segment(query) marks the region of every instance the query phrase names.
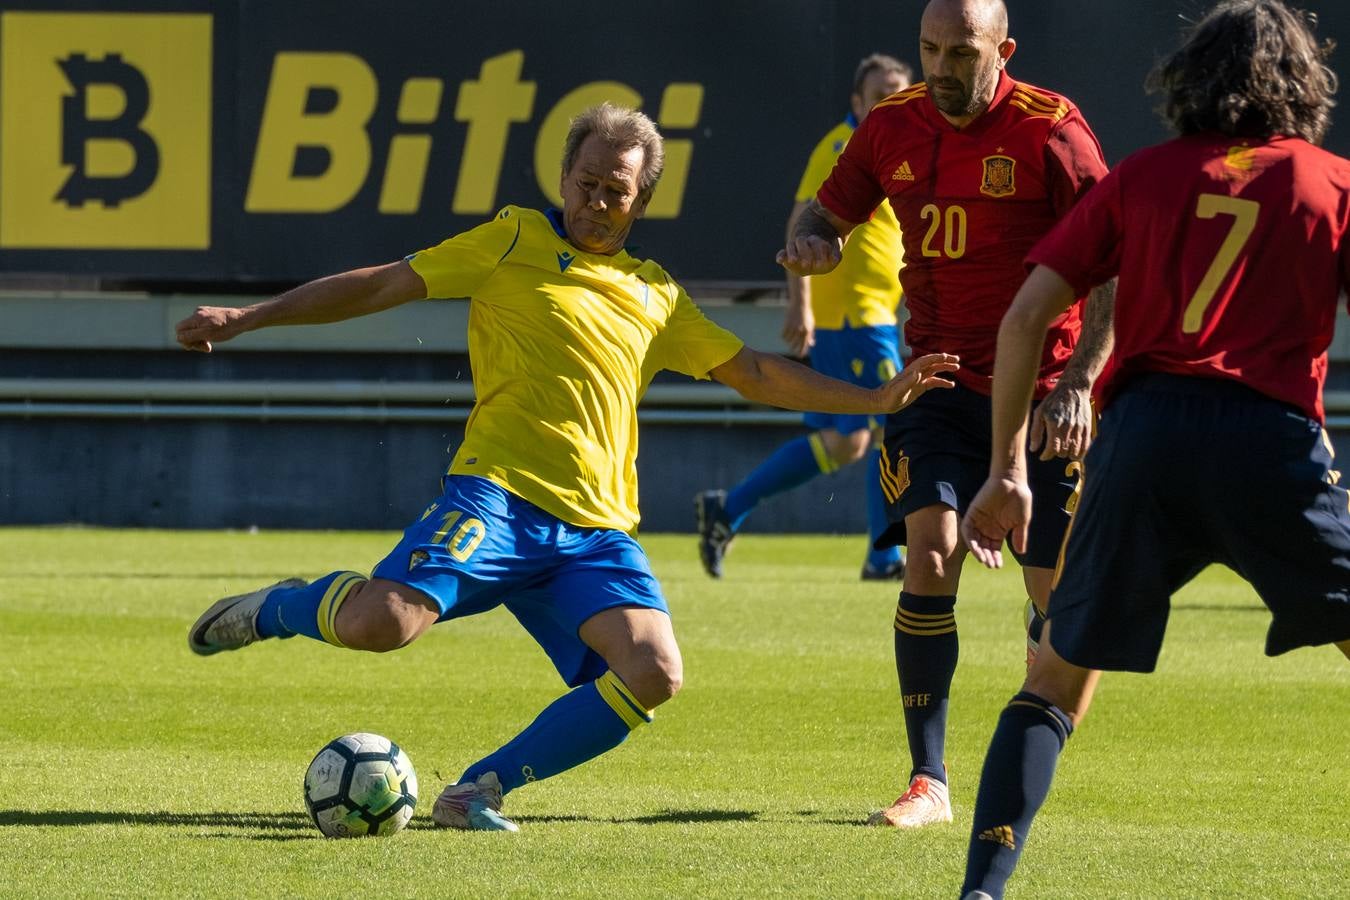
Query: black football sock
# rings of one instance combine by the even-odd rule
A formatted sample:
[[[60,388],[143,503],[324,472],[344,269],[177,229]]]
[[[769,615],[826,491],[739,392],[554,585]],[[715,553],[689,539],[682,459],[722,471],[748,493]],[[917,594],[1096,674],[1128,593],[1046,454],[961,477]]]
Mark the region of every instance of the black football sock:
[[[956,595],[922,596],[901,591],[895,621],[895,655],[902,699],[905,727],[913,765],[910,777],[923,773],[946,784],[944,760],[946,720],[950,687],[958,660],[958,639],[954,611]]]
[[[1060,709],[1034,694],[1024,691],[1014,696],[1001,714],[984,763],[976,803],[962,895],[979,889],[994,898],[1002,898],[1006,883],[1018,861],[1033,819],[1049,792],[1060,752],[1074,729],[1070,720]]]

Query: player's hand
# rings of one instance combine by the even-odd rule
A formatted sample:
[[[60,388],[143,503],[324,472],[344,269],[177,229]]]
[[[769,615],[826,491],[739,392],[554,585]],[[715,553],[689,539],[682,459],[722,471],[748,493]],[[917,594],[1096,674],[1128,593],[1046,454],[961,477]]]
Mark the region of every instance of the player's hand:
[[[776,262],[790,272],[803,277],[826,273],[833,270],[840,262],[843,243],[841,239],[827,240],[817,235],[808,235],[791,239],[785,248],[777,253]]]
[[[959,357],[949,354],[929,354],[910,361],[901,372],[884,385],[876,389],[882,396],[882,412],[890,413],[904,408],[930,389],[950,389],[956,385],[948,378],[941,377],[941,373],[950,373],[959,369]]]
[[[979,562],[990,568],[1002,567],[1002,545],[1011,531],[1013,548],[1019,553],[1025,553],[1032,508],[1031,492],[1024,476],[1007,475],[1002,477],[989,477],[969,506],[961,522],[961,536]]]
[[[176,340],[186,349],[204,352],[212,352],[212,342],[223,342],[243,332],[240,321],[243,315],[243,310],[238,308],[201,306],[193,314],[176,324]]]
[[[814,345],[814,316],[808,304],[789,303],[781,335],[791,356],[803,358]]]
[[[1048,460],[1055,457],[1082,459],[1090,446],[1093,430],[1093,413],[1090,390],[1086,388],[1068,387],[1061,381],[1032,412],[1029,448],[1033,452],[1041,448],[1040,460]]]

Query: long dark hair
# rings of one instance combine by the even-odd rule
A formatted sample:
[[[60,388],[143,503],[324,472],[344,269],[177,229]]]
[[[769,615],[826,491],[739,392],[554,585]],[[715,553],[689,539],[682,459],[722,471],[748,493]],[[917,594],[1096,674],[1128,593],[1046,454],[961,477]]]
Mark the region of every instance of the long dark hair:
[[[1180,48],[1157,65],[1147,80],[1148,91],[1164,95],[1158,112],[1182,135],[1211,129],[1236,137],[1266,138],[1277,134],[1297,136],[1317,145],[1330,125],[1330,110],[1335,104],[1336,74],[1325,64],[1335,43],[1329,40],[1319,43],[1313,32],[1317,19],[1310,13],[1292,10],[1279,0],[1223,0],[1195,25]]]

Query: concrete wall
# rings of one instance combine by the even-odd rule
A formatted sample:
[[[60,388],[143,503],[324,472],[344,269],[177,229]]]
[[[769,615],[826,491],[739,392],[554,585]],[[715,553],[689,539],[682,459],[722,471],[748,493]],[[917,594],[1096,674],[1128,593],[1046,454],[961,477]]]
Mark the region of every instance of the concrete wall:
[[[209,356],[169,349],[172,320],[203,298],[142,296],[102,297],[24,294],[0,298],[0,524],[78,523],[164,527],[401,528],[434,497],[449,451],[460,439],[471,396],[468,361],[463,352],[463,304],[418,304],[335,328],[280,329],[247,337]],[[691,499],[696,490],[731,485],[785,440],[802,433],[796,415],[747,406],[720,386],[670,377],[657,382],[640,412],[643,424],[639,470],[645,531],[683,531],[692,529]],[[858,465],[771,500],[750,519],[750,529],[769,531],[858,532],[866,528],[862,502],[864,472]],[[707,312],[762,349],[776,348],[783,309],[774,303],[735,303],[716,295],[706,297]],[[1350,425],[1350,336],[1344,328],[1336,341],[1329,395],[1333,438],[1345,454]]]
[[[449,459],[447,449],[462,437],[462,425],[384,423],[281,423],[196,420],[156,422],[0,418],[0,524],[79,524],[174,528],[248,528],[396,529],[406,526],[439,492],[439,477]],[[692,531],[692,496],[704,488],[727,485],[754,466],[774,445],[799,433],[791,427],[654,426],[644,429],[639,468],[645,531]],[[861,467],[854,467],[765,504],[750,520],[750,529],[765,531],[855,532],[865,530]]]

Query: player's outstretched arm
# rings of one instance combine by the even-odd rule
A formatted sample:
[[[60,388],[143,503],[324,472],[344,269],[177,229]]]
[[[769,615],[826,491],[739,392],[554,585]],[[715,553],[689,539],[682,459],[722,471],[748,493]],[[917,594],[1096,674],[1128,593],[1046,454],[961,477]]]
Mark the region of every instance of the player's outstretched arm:
[[[246,307],[198,307],[194,313],[176,325],[176,339],[185,349],[210,352],[214,342],[223,342],[246,332],[276,325],[319,324],[340,321],[384,310],[409,301],[426,297],[426,284],[405,260],[387,265],[357,269],[308,282],[269,300]]]
[[[710,372],[711,376],[752,401],[794,410],[842,414],[882,415],[904,408],[929,389],[953,387],[953,383],[940,375],[959,369],[959,358],[949,354],[933,354],[912,360],[902,372],[886,384],[873,389],[863,388],[821,374],[807,367],[778,355],[743,347],[733,358]]]
[[[790,355],[797,357],[804,357],[814,344],[814,320],[811,302],[811,283],[807,278],[789,271],[785,274],[788,296],[783,328],[781,334]],[[785,242],[790,243],[798,221],[809,205],[809,201],[799,201],[793,205],[786,227]]]
[[[803,276],[823,274],[833,270],[840,262],[843,243],[855,225],[840,218],[813,199],[797,218],[785,247],[776,255],[776,262],[793,274]]]
[[[1104,367],[1114,345],[1113,324],[1116,280],[1112,279],[1090,291],[1085,303],[1083,329],[1078,343],[1058,384],[1043,400],[1032,414],[1030,445],[1032,451],[1042,447],[1040,458],[1046,460],[1056,456],[1081,459],[1089,449],[1093,431],[1092,388]]]

